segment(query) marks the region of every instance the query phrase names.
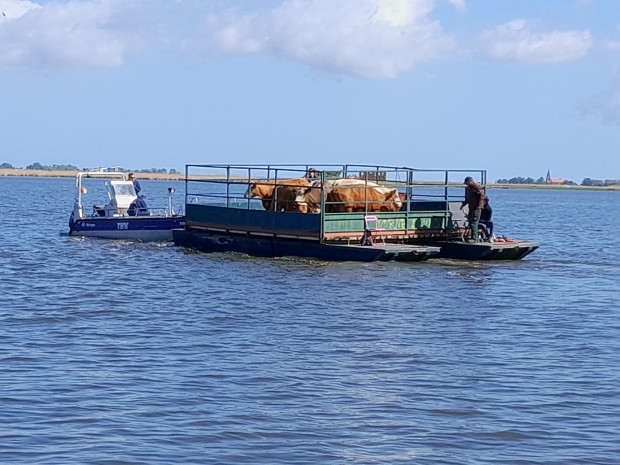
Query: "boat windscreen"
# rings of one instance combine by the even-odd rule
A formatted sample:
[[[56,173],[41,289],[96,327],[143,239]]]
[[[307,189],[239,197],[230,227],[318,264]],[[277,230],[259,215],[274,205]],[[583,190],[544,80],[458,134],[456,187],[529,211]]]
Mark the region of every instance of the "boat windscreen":
[[[130,182],[112,182],[111,184],[114,190],[115,196],[130,196],[135,197],[136,195],[133,184]]]

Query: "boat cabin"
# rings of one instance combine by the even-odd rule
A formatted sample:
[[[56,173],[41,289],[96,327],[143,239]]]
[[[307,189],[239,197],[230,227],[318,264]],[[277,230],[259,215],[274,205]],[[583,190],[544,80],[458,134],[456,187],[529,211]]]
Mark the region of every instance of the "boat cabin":
[[[74,218],[95,217],[108,217],[126,216],[129,206],[137,197],[132,181],[129,180],[127,174],[122,172],[89,171],[89,172],[79,172],[76,179],[77,195],[75,202],[73,214]],[[104,180],[107,196],[107,203],[94,204],[92,212],[84,209],[83,200],[83,196],[88,192],[83,180],[88,178],[98,178]],[[100,198],[99,201],[104,200]]]
[[[132,181],[118,180],[112,180],[105,183],[109,200],[108,204],[104,206],[104,212],[106,217],[112,217],[122,215],[126,215],[131,204],[137,197]]]

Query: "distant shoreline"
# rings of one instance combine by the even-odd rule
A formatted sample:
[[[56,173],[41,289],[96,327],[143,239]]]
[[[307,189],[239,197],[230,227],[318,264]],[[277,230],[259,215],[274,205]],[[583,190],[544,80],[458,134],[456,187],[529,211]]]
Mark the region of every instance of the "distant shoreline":
[[[76,178],[77,173],[85,171],[77,170],[39,170],[14,168],[12,169],[0,169],[0,176],[38,177],[65,177]],[[155,173],[149,173],[135,172],[137,178],[141,179],[164,180],[184,180],[185,178],[184,174],[180,173],[175,174]]]
[[[584,190],[612,190],[610,191],[620,190],[620,185],[604,186],[559,185],[533,184],[502,184],[488,183],[485,187],[493,189],[547,189],[572,190],[577,189]],[[13,168],[14,169],[0,169],[0,177],[16,176],[19,177],[76,177],[77,173],[83,171],[69,170],[38,170]],[[141,172],[135,171],[137,179],[154,180],[167,180],[182,181],[186,179],[183,173],[172,174]]]
[[[610,191],[620,190],[620,185],[598,186],[567,185],[558,185],[536,184],[495,184],[489,183],[485,187],[495,189],[542,189],[565,190],[612,190]]]

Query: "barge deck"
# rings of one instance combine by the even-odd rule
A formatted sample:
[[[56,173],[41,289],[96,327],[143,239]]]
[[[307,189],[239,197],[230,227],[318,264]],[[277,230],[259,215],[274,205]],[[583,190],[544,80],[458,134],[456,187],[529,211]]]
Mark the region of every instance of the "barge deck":
[[[520,260],[540,245],[531,241],[493,242],[489,241],[470,243],[465,216],[459,208],[463,198],[463,174],[471,171],[424,170],[379,166],[355,165],[331,165],[318,168],[319,177],[315,179],[304,178],[309,167],[302,165],[186,165],[186,228],[174,230],[173,235],[176,245],[205,252],[221,252],[232,251],[267,257],[297,256],[327,260],[384,261],[422,261],[431,258],[448,258],[470,260]],[[480,171],[476,177],[484,187],[486,172]]]

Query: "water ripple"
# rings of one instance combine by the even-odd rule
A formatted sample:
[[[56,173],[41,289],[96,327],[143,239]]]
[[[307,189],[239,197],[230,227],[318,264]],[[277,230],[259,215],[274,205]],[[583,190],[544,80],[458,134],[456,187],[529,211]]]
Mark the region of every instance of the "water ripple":
[[[466,263],[450,260],[422,263],[334,263],[292,259],[260,259],[237,254],[192,254],[168,244],[147,244],[74,238],[58,232],[65,226],[74,182],[61,179],[5,180],[9,210],[2,220],[0,335],[1,463],[32,464],[88,463],[105,465],[246,463],[251,464],[456,464],[613,464],[620,455],[616,423],[620,412],[620,308],[617,193],[573,192],[491,191],[500,232],[541,241],[544,246],[524,261],[503,263]],[[578,221],[564,229],[575,203],[594,206],[599,237]],[[33,214],[41,227],[25,229],[26,219],[12,208],[27,196],[34,199]],[[146,181],[142,188],[156,191],[162,184]]]

